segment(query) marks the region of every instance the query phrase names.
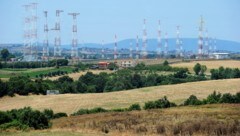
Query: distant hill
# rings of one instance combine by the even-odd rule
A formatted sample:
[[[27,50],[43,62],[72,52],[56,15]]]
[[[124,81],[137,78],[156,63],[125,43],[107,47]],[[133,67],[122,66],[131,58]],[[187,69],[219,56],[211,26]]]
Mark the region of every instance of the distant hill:
[[[221,40],[217,39],[217,50],[220,50],[234,52],[240,52],[240,43],[238,42],[223,40]],[[192,51],[196,52],[198,48],[198,39],[194,38],[184,38],[182,39],[183,43],[183,49],[186,51]],[[136,40],[134,39],[125,39],[127,40],[122,40],[118,42],[118,49],[125,48],[129,49],[128,48],[130,47],[130,43],[132,42],[133,48],[134,50],[136,46]],[[157,39],[148,39],[147,50],[155,51],[157,46]],[[83,45],[78,46],[81,48],[82,46],[92,48],[101,48],[101,44],[95,43],[87,43]],[[176,40],[175,38],[171,38],[167,41],[169,41],[169,50],[175,50],[176,44]],[[114,47],[114,43],[108,43],[110,44],[105,44],[104,47],[107,48],[113,49]],[[139,47],[141,50],[142,44],[142,40],[139,40]],[[64,48],[66,48],[70,49],[71,46],[69,45],[63,45]],[[162,40],[162,44],[164,45],[165,40]]]
[[[238,42],[223,40],[221,40],[217,39],[217,50],[232,52],[240,52],[240,43]],[[182,38],[183,44],[183,49],[186,51],[191,51],[196,52],[198,48],[198,39],[196,38]],[[134,39],[126,39],[124,40],[118,41],[118,49],[122,49],[125,48],[129,49],[130,45],[131,42],[133,46],[134,51],[136,47],[136,40]],[[15,50],[19,51],[22,50],[22,45],[20,44],[2,44],[0,45],[0,49],[3,48],[7,48],[11,50]],[[157,39],[148,39],[147,48],[147,50],[152,51],[156,51],[157,43]],[[100,48],[102,47],[100,43],[85,43],[84,45],[80,44],[79,43],[79,48],[85,47],[92,48]],[[169,50],[175,50],[176,44],[176,39],[174,38],[170,38],[168,43],[169,47]],[[114,43],[107,43],[109,44],[105,44],[104,47],[105,48],[113,49],[114,47]],[[67,49],[71,49],[71,45],[62,45],[63,48]],[[139,40],[139,49],[141,49],[142,45],[142,40]],[[162,45],[164,46],[164,38],[162,41]],[[51,49],[52,51],[53,49],[53,45],[50,45]],[[39,43],[40,47],[43,43]],[[42,49],[41,46],[39,49],[41,50]]]

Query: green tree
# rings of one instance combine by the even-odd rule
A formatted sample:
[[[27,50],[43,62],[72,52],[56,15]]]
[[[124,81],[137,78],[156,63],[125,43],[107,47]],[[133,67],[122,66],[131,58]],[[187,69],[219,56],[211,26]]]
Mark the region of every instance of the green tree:
[[[193,69],[196,75],[199,75],[199,73],[201,70],[201,66],[198,62],[194,67]]]
[[[118,67],[116,63],[109,63],[108,68],[110,70],[114,70],[118,69]]]
[[[198,99],[195,95],[191,95],[185,102],[184,100],[184,105],[201,105],[202,104],[200,100],[198,100]]]
[[[169,63],[166,59],[163,63],[164,66],[168,66],[169,64]]]
[[[200,75],[203,76],[204,76],[204,72],[205,73],[207,69],[206,65],[201,65]]]
[[[1,49],[1,56],[4,60],[6,62],[8,57],[9,57],[10,54],[8,50],[7,49],[3,49],[2,51]]]

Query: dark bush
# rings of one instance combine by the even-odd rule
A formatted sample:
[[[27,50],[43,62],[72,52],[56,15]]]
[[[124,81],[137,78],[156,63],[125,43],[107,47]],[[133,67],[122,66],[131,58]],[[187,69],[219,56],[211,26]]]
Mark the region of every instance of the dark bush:
[[[8,113],[0,111],[0,124],[2,124],[12,121],[12,119],[10,115]]]
[[[54,113],[52,109],[44,109],[43,113],[49,120],[52,119],[53,119],[54,115]]]
[[[132,104],[128,109],[128,111],[139,110],[141,110],[141,108],[139,104]]]
[[[195,95],[191,95],[185,102],[184,100],[184,105],[200,105],[203,103],[199,100],[198,99]]]
[[[144,108],[145,109],[150,109],[165,108],[174,107],[177,105],[175,103],[171,103],[170,100],[169,102],[166,96],[163,97],[163,98],[156,101],[150,101],[145,103]]]
[[[227,94],[223,94],[221,98],[220,103],[235,103],[234,95],[233,97],[230,93],[225,93]]]
[[[53,119],[54,117],[54,119],[63,117],[67,117],[69,116],[65,113],[62,112],[54,114]]]

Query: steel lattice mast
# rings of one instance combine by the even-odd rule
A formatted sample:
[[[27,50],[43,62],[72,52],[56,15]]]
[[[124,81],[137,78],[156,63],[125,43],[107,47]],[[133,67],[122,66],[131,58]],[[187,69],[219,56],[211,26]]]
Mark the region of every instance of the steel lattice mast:
[[[165,33],[165,49],[164,53],[165,57],[168,57],[168,33]]]
[[[71,55],[72,59],[77,59],[79,58],[78,51],[78,38],[77,23],[77,16],[81,13],[69,13],[68,15],[72,16],[73,18],[72,33],[72,42]]]
[[[214,52],[218,51],[217,50],[217,40],[218,39],[214,38]]]
[[[180,34],[180,26],[177,26],[177,31],[176,32],[177,36],[176,41],[176,57],[180,57],[181,52],[181,48],[180,45],[181,47]]]
[[[27,61],[32,61],[37,60],[37,44],[38,46],[37,37],[38,39],[37,30],[37,3],[31,3],[27,5],[23,5],[23,6],[25,9],[24,26],[24,60]]]
[[[28,59],[26,57],[31,54],[31,47],[30,36],[30,32],[31,32],[29,28],[30,24],[31,26],[31,21],[29,12],[30,8],[30,5],[23,5],[24,9],[25,9],[24,24],[24,32],[23,36],[24,40],[23,43],[24,47],[23,52],[24,56],[24,60]]]
[[[206,28],[205,37],[205,46],[204,51],[206,56],[209,56],[209,43],[208,30]]]
[[[130,43],[129,54],[129,58],[132,59],[133,57],[133,55],[132,50],[133,52],[132,46],[132,42]]]
[[[199,47],[198,54],[200,60],[203,56],[203,29],[204,21],[202,15],[201,17],[199,29],[199,38],[198,45]]]
[[[104,51],[104,40],[102,40],[102,51],[101,49],[102,56],[101,56],[103,60],[105,58]]]
[[[161,23],[159,19],[158,24],[158,39],[157,52],[157,58],[160,58],[161,56],[161,51],[162,53],[161,47],[162,49],[161,36]]]
[[[136,60],[140,59],[139,58],[139,37],[137,35],[136,40]]]
[[[48,25],[48,12],[46,11],[44,11],[45,22],[44,27],[44,38],[45,36],[43,43],[44,44],[43,47],[43,52],[42,56],[43,60],[49,60],[49,45],[48,34],[49,30]]]
[[[142,54],[144,59],[146,59],[148,54],[147,53],[147,49],[146,51],[147,45],[147,37],[146,24],[146,19],[144,19],[143,24],[143,34],[142,47]]]
[[[117,51],[117,35],[115,35],[115,39],[114,50],[114,62],[117,63],[118,54]]]
[[[54,42],[54,57],[61,57],[61,32],[60,17],[60,13],[64,12],[62,11],[64,10],[56,10],[56,19],[55,28],[51,29],[54,30],[56,34]]]
[[[31,20],[32,23],[30,24],[32,25],[31,28],[32,26],[31,31],[32,31],[31,36],[32,42],[31,40],[32,44],[32,60],[38,60],[38,48],[37,50],[38,44],[38,39],[37,24],[37,18],[38,20],[37,13],[37,5],[39,4],[35,3],[31,3],[32,10],[30,11],[32,12],[31,15],[32,13]]]

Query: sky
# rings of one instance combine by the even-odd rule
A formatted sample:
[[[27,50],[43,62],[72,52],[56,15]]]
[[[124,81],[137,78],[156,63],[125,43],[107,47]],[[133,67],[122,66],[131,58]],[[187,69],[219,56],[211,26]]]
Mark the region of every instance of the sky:
[[[99,43],[103,40],[107,43],[113,42],[115,33],[118,37],[118,40],[121,40],[131,38],[135,38],[138,34],[140,38],[142,37],[143,19],[146,19],[147,37],[150,38],[156,38],[157,34],[158,20],[161,20],[161,25],[162,33],[168,33],[169,38],[176,38],[176,26],[180,24],[180,36],[186,38],[198,38],[198,28],[200,20],[200,16],[202,15],[205,21],[205,28],[208,29],[210,37],[215,37],[219,39],[235,41],[240,42],[240,0],[30,0],[0,0],[0,44],[9,43],[23,43],[23,28],[24,8],[21,6],[33,2],[38,2],[38,41],[42,42],[44,37],[43,33],[44,17],[43,11],[48,10],[48,16],[49,28],[53,27],[56,19],[55,16],[55,10],[60,9],[65,11],[61,16],[61,25],[62,29],[61,34],[62,40],[62,44],[70,44],[72,36],[71,30],[72,24],[72,17],[67,14],[71,12],[79,12],[78,20],[78,36],[79,42],[92,43]],[[49,41],[53,44],[54,32],[50,32]]]

